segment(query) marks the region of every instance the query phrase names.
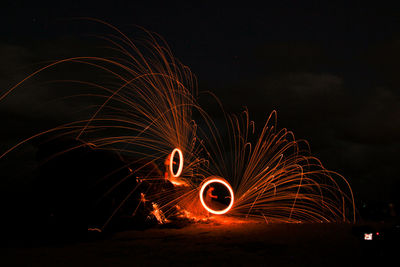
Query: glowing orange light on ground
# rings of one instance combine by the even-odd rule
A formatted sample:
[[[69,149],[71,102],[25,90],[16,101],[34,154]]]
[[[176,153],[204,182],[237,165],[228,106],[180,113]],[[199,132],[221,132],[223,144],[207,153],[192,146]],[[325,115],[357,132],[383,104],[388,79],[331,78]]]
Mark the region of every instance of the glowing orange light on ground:
[[[183,155],[182,151],[178,148],[175,148],[172,152],[170,157],[170,161],[169,165],[170,171],[173,177],[179,177],[181,175],[183,168]],[[175,173],[174,174],[173,165],[174,161],[173,160],[176,152],[179,156],[179,164],[178,171]]]
[[[74,84],[86,85],[95,89],[90,95],[101,100],[93,114],[86,119],[65,124],[36,134],[0,152],[0,160],[21,145],[40,137],[55,134],[70,135],[84,143],[59,151],[55,156],[86,146],[95,149],[121,150],[119,144],[129,144],[129,149],[122,150],[137,159],[153,162],[160,159],[159,154],[168,155],[164,161],[165,179],[176,186],[170,190],[149,192],[140,200],[154,202],[153,214],[161,224],[165,221],[163,215],[179,204],[186,217],[194,219],[198,206],[197,191],[200,185],[200,199],[203,206],[208,212],[215,214],[225,214],[232,208],[234,201],[232,188],[222,177],[214,176],[204,179],[209,173],[220,174],[222,169],[234,173],[236,178],[231,180],[235,187],[236,200],[234,212],[235,216],[252,217],[266,221],[289,222],[343,222],[356,221],[355,202],[350,183],[340,174],[325,169],[319,159],[311,155],[308,142],[295,139],[294,134],[286,129],[277,130],[277,111],[272,111],[260,133],[256,132],[247,110],[239,116],[223,112],[227,123],[225,131],[230,133],[228,142],[211,117],[197,103],[197,86],[195,77],[186,66],[177,61],[163,39],[145,30],[149,41],[142,47],[154,52],[144,54],[127,36],[112,25],[95,19],[88,19],[105,25],[116,31],[118,36],[105,37],[117,51],[123,52],[122,59],[111,59],[100,57],[72,57],[54,62],[32,73],[0,96],[0,102],[26,81],[46,70],[61,64],[71,63],[87,65],[109,74],[113,82],[83,81],[67,79]],[[210,183],[217,183],[227,188],[232,200],[226,209],[210,209],[224,203],[217,201],[208,202],[207,198],[214,199]],[[99,230],[103,230],[135,191],[143,187],[135,187],[128,194],[118,198],[119,203]],[[124,181],[130,181],[129,177],[137,174],[137,170],[129,169],[130,174],[111,186],[100,199],[108,199],[107,195],[119,191],[115,189],[125,185]],[[161,176],[150,174],[145,177],[136,177],[138,185],[143,182],[157,185]],[[177,147],[170,154],[170,149],[177,145],[185,149],[185,174],[193,173],[196,179],[182,177],[184,157],[181,150]],[[196,134],[200,125],[206,126],[203,140]],[[195,122],[191,117],[194,110],[201,113],[200,122]],[[132,130],[132,134],[121,134],[120,129]],[[205,150],[211,153],[206,158],[202,158]],[[102,185],[109,186],[105,179],[101,179]],[[180,160],[173,161],[177,152]],[[229,158],[224,153],[229,151]],[[98,131],[106,132],[99,135]],[[147,168],[148,162],[142,167]]]
[[[208,180],[204,183],[203,184],[200,190],[199,197],[200,195],[200,200],[204,208],[209,212],[213,214],[219,215],[227,213],[232,207],[234,202],[234,194],[232,189],[229,183],[224,180],[225,179],[215,177]],[[224,209],[219,211],[214,210],[208,207],[205,202],[203,196],[204,191],[207,186],[211,184],[212,183],[219,183],[225,186],[228,190],[230,194],[231,199],[230,203],[227,208]]]

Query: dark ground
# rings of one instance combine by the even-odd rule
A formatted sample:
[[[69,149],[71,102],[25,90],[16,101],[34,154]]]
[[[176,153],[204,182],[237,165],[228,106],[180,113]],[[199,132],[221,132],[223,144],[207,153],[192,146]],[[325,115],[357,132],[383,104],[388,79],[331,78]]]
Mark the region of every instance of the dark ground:
[[[351,224],[280,224],[248,223],[226,224],[211,223],[190,225],[182,228],[166,228],[160,227],[138,231],[137,230],[121,232],[95,239],[91,238],[80,242],[43,243],[39,244],[15,242],[2,249],[2,256],[3,266],[15,265],[32,266],[115,266],[158,266],[162,265],[175,266],[202,266],[206,265],[217,266],[242,266],[246,265],[281,266],[387,266],[398,251],[398,240],[400,229],[398,224],[355,225]],[[374,232],[374,240],[365,242],[362,238],[364,232]],[[375,232],[380,232],[378,237]]]
[[[47,61],[79,55],[104,55],[93,48],[102,45],[83,36],[88,33],[109,34],[106,30],[88,23],[65,22],[63,18],[84,17],[99,18],[122,28],[130,36],[137,38],[136,32],[128,25],[137,24],[164,36],[178,57],[198,75],[200,91],[211,90],[235,113],[247,106],[259,126],[272,109],[279,111],[279,127],[286,127],[311,143],[313,152],[328,168],[343,174],[352,186],[362,218],[376,223],[356,224],[253,224],[219,225],[200,224],[170,229],[157,227],[139,231],[118,231],[97,237],[86,237],[89,198],[85,192],[92,179],[121,165],[117,158],[109,155],[94,155],[83,162],[75,155],[70,156],[78,162],[64,160],[48,169],[39,184],[26,170],[36,170],[37,161],[33,160],[37,147],[31,144],[0,164],[0,266],[19,265],[61,266],[138,265],[185,265],[342,266],[391,266],[388,260],[398,255],[400,223],[379,223],[384,218],[398,216],[400,204],[399,195],[398,162],[400,119],[398,62],[400,58],[399,8],[386,3],[369,5],[364,1],[342,4],[295,1],[295,4],[277,1],[265,8],[241,2],[237,5],[211,2],[191,6],[190,1],[180,6],[166,2],[160,5],[150,1],[98,1],[94,4],[81,1],[31,1],[28,5],[21,1],[9,1],[3,7],[2,25],[6,25],[0,37],[0,50],[3,54],[0,66],[0,87],[6,90]],[[66,103],[43,105],[50,99],[73,95],[76,89],[67,86],[39,85],[39,79],[1,102],[1,151],[36,133],[76,119],[75,109],[93,104],[85,99],[80,105]],[[45,81],[69,79],[100,79],[94,74],[67,67],[41,77]],[[372,241],[364,241],[361,237],[364,232],[381,233]]]
[[[104,224],[103,215],[108,217],[107,205],[98,207],[103,211],[94,216],[89,216],[88,210],[93,210],[89,200],[96,194],[88,189],[90,181],[120,167],[124,163],[113,154],[82,148],[41,165],[38,177],[28,187],[27,192],[18,192],[6,191],[0,195],[0,208],[2,216],[0,223],[0,266],[126,266],[158,266],[162,265],[175,266],[219,266],[270,265],[290,266],[389,266],[390,259],[395,258],[399,250],[400,226],[398,203],[374,203],[359,201],[355,204],[360,216],[357,216],[357,224],[272,224],[249,222],[243,223],[217,223],[177,224],[157,225],[155,219],[147,220],[148,211],[144,210],[142,214],[135,217],[126,217],[123,211],[108,226],[105,233],[87,232],[88,226],[95,227]],[[362,240],[364,233],[373,233],[373,241]],[[63,143],[59,142],[57,146],[51,143],[50,148],[62,151]],[[42,146],[39,155],[53,154],[52,150],[48,151]],[[132,214],[130,205],[137,206],[136,198],[132,197],[133,203],[127,204],[129,213]],[[127,175],[123,171],[113,178],[118,180]],[[131,184],[123,187],[132,188]],[[118,196],[127,194],[119,192]],[[57,175],[58,179],[53,179]]]

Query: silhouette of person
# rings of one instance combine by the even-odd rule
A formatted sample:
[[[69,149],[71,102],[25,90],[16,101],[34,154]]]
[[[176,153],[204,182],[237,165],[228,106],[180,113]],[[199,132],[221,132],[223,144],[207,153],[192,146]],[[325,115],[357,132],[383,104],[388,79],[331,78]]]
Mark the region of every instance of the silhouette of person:
[[[211,187],[207,190],[206,195],[206,203],[209,204],[211,203],[212,199],[216,199],[219,197],[212,194],[212,192],[216,189],[213,187]]]
[[[170,178],[172,178],[172,176],[169,165],[170,165],[171,155],[172,154],[168,154],[168,156],[166,158],[164,163],[165,167],[165,172],[164,176],[167,181]],[[176,165],[176,163],[177,162],[173,161],[173,165]]]
[[[171,171],[170,167],[171,153],[166,158],[164,162],[165,168],[164,178],[173,184],[177,186],[189,186],[188,183],[186,183],[185,179],[179,177],[175,177],[175,176]],[[177,163],[174,159],[172,163],[174,166],[178,164]]]

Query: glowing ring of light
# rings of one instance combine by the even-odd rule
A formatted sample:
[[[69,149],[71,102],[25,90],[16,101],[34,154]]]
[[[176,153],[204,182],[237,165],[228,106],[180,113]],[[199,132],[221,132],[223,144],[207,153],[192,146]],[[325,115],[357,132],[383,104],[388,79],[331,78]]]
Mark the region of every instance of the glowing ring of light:
[[[183,168],[183,155],[182,151],[178,148],[175,148],[172,152],[170,158],[170,163],[169,165],[170,171],[173,177],[179,177],[181,175]],[[178,152],[179,158],[179,167],[177,173],[174,173],[173,168],[173,162],[174,156],[176,152]]]
[[[219,178],[212,178],[208,180],[202,185],[202,186],[200,190],[200,200],[203,206],[208,212],[219,215],[227,213],[232,207],[234,202],[234,194],[232,189],[229,183],[224,180],[225,179]],[[223,210],[219,211],[215,211],[215,210],[209,208],[205,203],[203,198],[203,194],[206,187],[212,183],[218,183],[222,184],[227,188],[229,192],[231,197],[231,201],[228,207]]]

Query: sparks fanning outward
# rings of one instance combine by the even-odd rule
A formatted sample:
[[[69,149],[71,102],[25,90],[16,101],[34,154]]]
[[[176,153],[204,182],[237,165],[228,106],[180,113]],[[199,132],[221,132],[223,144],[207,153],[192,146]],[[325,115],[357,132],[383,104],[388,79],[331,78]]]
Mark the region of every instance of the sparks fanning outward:
[[[185,217],[191,219],[206,218],[213,214],[225,214],[237,218],[257,218],[269,222],[300,222],[304,221],[319,222],[355,221],[354,199],[349,183],[340,175],[325,169],[319,160],[311,155],[306,141],[295,141],[294,134],[285,129],[277,130],[276,126],[277,114],[273,111],[258,135],[247,111],[239,116],[225,114],[226,125],[217,125],[197,103],[196,81],[188,68],[175,59],[165,41],[155,34],[144,31],[149,40],[140,48],[127,36],[112,25],[95,20],[113,29],[118,34],[103,37],[120,56],[116,58],[92,57],[77,57],[60,60],[41,68],[1,95],[0,100],[4,98],[28,79],[60,64],[83,64],[91,66],[97,71],[110,76],[111,82],[104,84],[94,81],[63,81],[87,86],[96,91],[89,97],[101,99],[101,103],[86,120],[71,122],[38,134],[20,142],[2,154],[0,159],[29,140],[51,133],[63,135],[72,135],[83,143],[67,151],[88,145],[95,150],[112,150],[129,159],[125,166],[131,173],[110,184],[99,198],[103,199],[117,192],[119,187],[125,186],[127,181],[135,179],[134,185],[121,196],[101,226],[105,227],[134,195],[140,194],[140,200],[132,212],[133,217],[140,205],[150,202],[151,213],[161,224],[172,218]],[[151,164],[165,170],[165,174],[144,174],[140,172]],[[200,115],[195,120],[192,115],[195,110]],[[202,122],[203,128],[199,128],[195,121]],[[108,174],[98,182],[107,181]],[[141,167],[129,168],[139,163]],[[219,195],[225,190],[226,196]]]
[[[223,177],[233,188],[235,201],[229,214],[247,218],[251,217],[262,219],[268,222],[322,222],[355,221],[354,197],[351,188],[346,179],[336,172],[326,170],[318,159],[311,155],[308,143],[304,140],[296,140],[293,133],[285,129],[278,130],[276,126],[277,122],[277,113],[273,110],[259,133],[256,131],[254,123],[249,118],[248,112],[244,111],[240,116],[226,115],[225,135],[219,133],[223,127],[214,128],[215,124],[209,123],[214,126],[203,137],[208,146],[207,151],[209,162],[208,168],[204,169],[207,173]]]

